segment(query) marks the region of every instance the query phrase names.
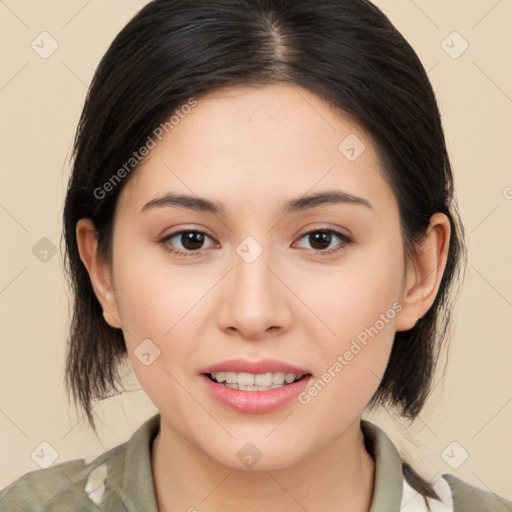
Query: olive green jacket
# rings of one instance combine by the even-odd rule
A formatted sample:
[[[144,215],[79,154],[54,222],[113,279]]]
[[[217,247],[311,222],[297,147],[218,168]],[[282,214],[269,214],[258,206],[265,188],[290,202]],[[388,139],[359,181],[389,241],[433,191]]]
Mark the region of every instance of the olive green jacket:
[[[141,425],[128,441],[105,452],[89,463],[82,459],[76,459],[27,473],[0,491],[0,512],[158,512],[153,484],[151,464],[151,445],[160,425],[160,414],[156,414]],[[361,425],[367,447],[375,460],[375,479],[374,492],[370,512],[423,512],[427,510],[424,499],[409,486],[402,474],[400,457],[392,442],[380,428],[363,419]],[[432,512],[512,512],[512,502],[492,493],[473,486],[450,474],[446,474],[433,486],[443,501],[428,499]]]

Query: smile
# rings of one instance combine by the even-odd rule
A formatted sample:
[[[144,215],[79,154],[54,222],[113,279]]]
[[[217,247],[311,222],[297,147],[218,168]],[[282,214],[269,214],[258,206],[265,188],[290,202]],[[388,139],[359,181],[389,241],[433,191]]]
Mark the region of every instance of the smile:
[[[210,396],[221,405],[237,412],[252,414],[258,414],[269,413],[279,409],[302,393],[312,378],[311,374],[298,375],[294,374],[286,374],[282,372],[258,374],[227,372],[201,374],[202,379]]]
[[[276,372],[270,372],[261,374],[226,372],[216,372],[207,374],[211,380],[226,387],[233,389],[247,391],[264,391],[279,388],[293,383],[304,377],[304,375],[297,375],[292,373]]]

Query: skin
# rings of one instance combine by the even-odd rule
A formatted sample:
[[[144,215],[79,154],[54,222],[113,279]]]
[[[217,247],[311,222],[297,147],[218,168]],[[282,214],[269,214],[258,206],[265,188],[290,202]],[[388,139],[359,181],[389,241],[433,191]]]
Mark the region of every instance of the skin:
[[[358,126],[311,93],[295,86],[281,84],[257,88],[225,88],[210,93],[152,150],[123,189],[115,212],[112,263],[99,257],[95,230],[90,220],[80,219],[76,231],[80,254],[109,324],[123,331],[133,369],[144,390],[161,413],[161,427],[152,449],[152,464],[158,506],[160,511],[223,511],[248,510],[368,511],[372,500],[375,463],[365,450],[360,415],[379,385],[390,355],[395,331],[410,329],[433,303],[445,268],[450,230],[448,218],[440,213],[433,215],[423,243],[410,260],[405,260],[396,199],[385,179],[369,136]],[[273,413],[248,414],[232,411],[217,403],[205,389],[199,375],[200,368],[232,358],[281,360],[308,369],[316,380],[349,348],[353,339],[397,302],[403,307],[307,406],[295,399]],[[333,188],[370,201],[372,208],[357,204],[328,204],[282,216],[281,207],[288,200]],[[140,211],[147,202],[169,191],[190,194],[221,202],[226,210],[223,216],[168,206]],[[168,252],[169,247],[187,251],[179,235],[163,245],[158,240],[182,229],[200,229],[208,232],[199,254],[183,257]],[[149,366],[142,365],[132,352],[147,337],[161,350],[160,356]],[[355,134],[367,147],[355,161],[349,161],[337,148],[349,134]],[[246,236],[252,236],[264,250],[250,265],[235,252]],[[250,440],[263,455],[251,470],[243,466],[236,454]],[[305,233],[328,228],[354,238],[347,246],[334,235],[323,247]],[[342,247],[336,252],[319,256],[319,252]]]

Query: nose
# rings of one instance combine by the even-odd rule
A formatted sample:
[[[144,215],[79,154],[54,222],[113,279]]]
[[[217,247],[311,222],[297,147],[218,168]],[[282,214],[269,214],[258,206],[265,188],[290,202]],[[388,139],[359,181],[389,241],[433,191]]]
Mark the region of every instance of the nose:
[[[270,251],[265,250],[252,262],[248,262],[235,251],[232,262],[234,268],[226,277],[223,284],[221,305],[218,311],[218,322],[221,329],[232,334],[236,332],[246,340],[257,340],[277,335],[288,330],[293,322],[293,318],[291,306],[292,294],[286,286],[286,277],[280,275],[276,259],[271,257]]]

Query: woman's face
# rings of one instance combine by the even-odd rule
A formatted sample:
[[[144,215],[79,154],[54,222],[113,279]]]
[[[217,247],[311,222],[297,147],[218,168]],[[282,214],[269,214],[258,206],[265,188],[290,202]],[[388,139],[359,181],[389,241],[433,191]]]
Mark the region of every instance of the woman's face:
[[[388,361],[404,292],[405,265],[397,202],[385,178],[369,138],[358,126],[336,113],[318,97],[301,88],[281,84],[258,88],[233,88],[218,90],[203,98],[156,144],[120,195],[115,218],[113,244],[113,280],[116,304],[110,313],[121,322],[132,366],[145,392],[160,411],[164,426],[219,462],[241,468],[240,449],[250,441],[262,455],[258,469],[285,468],[326,447],[357,421],[378,386]],[[301,382],[266,391],[233,390],[204,376],[207,372],[271,374],[272,382],[282,382],[281,373],[307,374]],[[181,204],[154,200],[170,194],[191,198]],[[272,360],[256,367],[242,364]],[[316,201],[307,198],[326,193]],[[296,373],[285,365],[297,367]]]

